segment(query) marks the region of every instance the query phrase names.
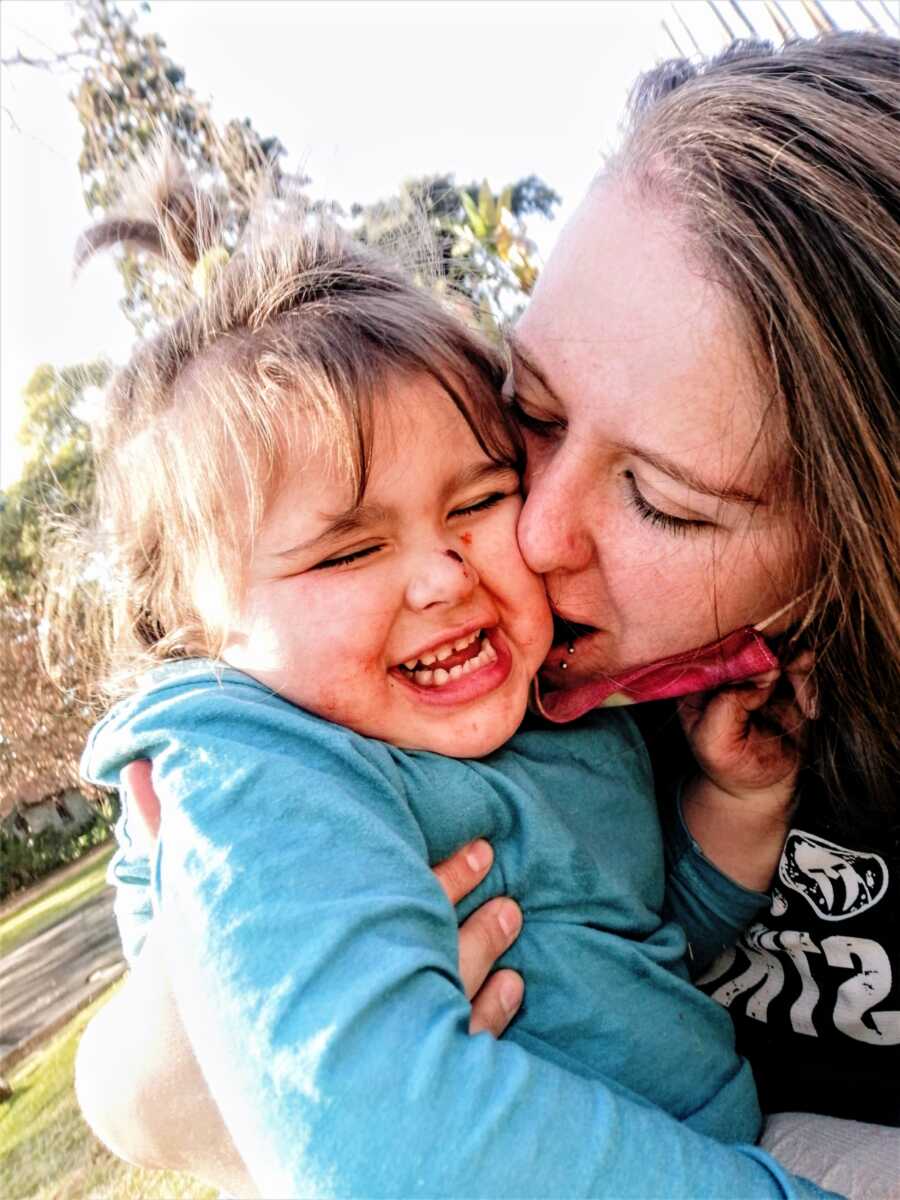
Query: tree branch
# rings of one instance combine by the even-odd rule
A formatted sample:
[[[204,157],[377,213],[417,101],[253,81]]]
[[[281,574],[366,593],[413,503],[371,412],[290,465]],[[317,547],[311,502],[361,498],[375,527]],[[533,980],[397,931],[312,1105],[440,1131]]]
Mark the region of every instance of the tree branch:
[[[22,131],[11,110],[6,105],[2,105],[2,111],[7,117],[14,132],[21,134]]]
[[[26,66],[46,70],[51,70],[73,58],[86,56],[86,52],[79,49],[61,52],[50,58],[32,58],[23,54],[20,50],[14,55],[8,58],[0,59],[0,66],[6,67],[19,66]]]

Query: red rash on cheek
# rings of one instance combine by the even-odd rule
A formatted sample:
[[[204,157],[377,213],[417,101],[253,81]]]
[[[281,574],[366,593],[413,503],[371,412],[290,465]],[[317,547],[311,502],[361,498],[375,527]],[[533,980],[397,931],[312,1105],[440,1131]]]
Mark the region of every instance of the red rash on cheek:
[[[460,539],[466,546],[470,546],[472,543],[472,536],[471,532],[463,531],[460,535]]]

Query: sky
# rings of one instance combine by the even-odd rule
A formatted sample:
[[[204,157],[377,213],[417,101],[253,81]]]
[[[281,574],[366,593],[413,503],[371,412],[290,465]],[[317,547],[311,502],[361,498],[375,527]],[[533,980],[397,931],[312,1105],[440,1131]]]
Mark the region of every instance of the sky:
[[[527,0],[154,0],[140,27],[163,35],[170,58],[186,69],[188,85],[210,102],[217,121],[249,117],[261,135],[276,134],[287,149],[286,166],[312,176],[311,194],[348,204],[388,196],[407,177],[451,171],[460,183],[488,177],[495,189],[526,175],[538,174],[563,197],[556,222],[531,229],[544,255],[614,141],[629,86],[638,73],[675,52],[664,21],[689,52],[680,13],[706,53],[722,46],[723,29],[704,0]],[[46,361],[62,367],[104,354],[116,363],[126,359],[134,334],[118,308],[121,284],[111,261],[98,259],[72,280],[72,248],[87,219],[77,169],[81,132],[68,94],[78,82],[72,71],[0,67],[0,486],[10,486],[20,468],[21,391],[35,366]],[[43,58],[70,47],[74,15],[65,0],[4,0],[0,6],[1,55]],[[829,0],[828,8],[844,27],[865,27],[860,6],[850,0]],[[814,32],[800,0],[781,0],[802,32]],[[771,28],[762,0],[741,0],[759,29]]]

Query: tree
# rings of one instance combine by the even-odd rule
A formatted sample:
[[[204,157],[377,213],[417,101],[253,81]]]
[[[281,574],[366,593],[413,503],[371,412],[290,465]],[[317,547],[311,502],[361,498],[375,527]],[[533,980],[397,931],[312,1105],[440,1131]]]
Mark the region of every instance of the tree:
[[[538,275],[534,243],[526,236],[525,217],[536,213],[551,219],[560,197],[534,174],[494,193],[487,181],[458,188],[451,173],[406,181],[395,196],[368,206],[354,205],[350,212],[356,223],[354,231],[362,240],[389,247],[397,244],[415,254],[418,248],[432,249],[427,266],[432,275],[469,295],[477,303],[482,320],[491,327],[518,314]]]
[[[140,12],[150,12],[150,5],[144,2],[138,11],[123,12],[112,0],[77,0],[78,23],[73,36],[85,66],[79,84],[72,96],[84,134],[79,165],[87,208],[92,215],[100,216],[116,203],[127,167],[142,157],[154,141],[162,135],[206,182],[224,214],[222,237],[224,248],[232,250],[247,219],[249,208],[263,174],[270,174],[277,188],[302,188],[308,180],[301,176],[285,176],[279,162],[286,151],[277,137],[259,135],[248,118],[232,120],[221,126],[214,121],[208,104],[198,98],[186,81],[185,71],[167,56],[163,40],[157,34],[140,32]],[[172,312],[178,301],[171,286],[147,265],[146,254],[122,251],[120,265],[125,288],[123,309],[140,333]]]
[[[0,597],[13,600],[26,600],[39,578],[49,520],[75,517],[89,506],[93,493],[93,462],[89,427],[79,413],[90,390],[104,386],[111,368],[102,361],[59,369],[46,364],[36,368],[24,390],[26,409],[20,437],[28,452],[21,479],[0,495]]]
[[[47,538],[55,521],[77,518],[91,503],[94,479],[90,434],[81,412],[91,389],[104,385],[110,368],[100,361],[60,370],[47,364],[35,369],[25,390],[26,412],[20,436],[29,453],[21,480],[0,495],[0,642],[3,646],[0,670],[0,817],[13,800],[24,804],[78,785],[78,760],[93,715],[81,696],[81,670],[74,662],[53,682],[41,668],[42,575]]]

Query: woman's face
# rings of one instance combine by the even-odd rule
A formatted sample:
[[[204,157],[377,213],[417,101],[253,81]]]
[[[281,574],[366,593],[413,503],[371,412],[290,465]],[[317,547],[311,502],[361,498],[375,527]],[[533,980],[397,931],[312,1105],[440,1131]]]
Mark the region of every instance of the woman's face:
[[[555,612],[583,630],[573,657],[551,651],[549,667],[567,657],[568,670],[557,684],[645,663],[706,643],[735,628],[764,619],[793,598],[798,521],[791,507],[779,502],[776,481],[786,455],[744,337],[727,295],[687,256],[681,232],[664,213],[615,185],[596,186],[563,234],[542,275],[531,304],[514,332],[514,408],[523,424],[528,446],[527,500],[519,522],[519,541],[528,566],[544,575]]]

